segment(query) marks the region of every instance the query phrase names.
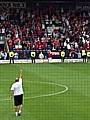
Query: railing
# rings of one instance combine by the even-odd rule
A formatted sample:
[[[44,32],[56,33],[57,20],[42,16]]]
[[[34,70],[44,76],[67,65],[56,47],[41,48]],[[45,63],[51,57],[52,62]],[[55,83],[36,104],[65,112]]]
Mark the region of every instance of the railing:
[[[3,5],[3,7],[12,8],[26,8],[26,2],[19,2],[21,1],[15,2],[12,1],[8,2],[0,2],[0,6],[2,7]]]

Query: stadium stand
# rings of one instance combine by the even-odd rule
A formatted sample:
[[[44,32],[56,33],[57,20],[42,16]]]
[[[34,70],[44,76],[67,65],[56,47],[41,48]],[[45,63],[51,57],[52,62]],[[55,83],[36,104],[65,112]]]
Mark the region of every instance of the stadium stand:
[[[81,9],[77,10],[72,10],[74,11],[69,10],[65,10],[57,7],[50,6],[49,5],[47,9],[37,7],[37,9],[33,9],[17,8],[19,9],[14,8],[4,9],[2,5],[0,12],[0,34],[1,34],[6,37],[8,48],[9,51],[13,50],[19,52],[24,51],[28,51],[33,49],[38,50],[44,51],[46,50],[57,51],[64,50],[66,53],[66,58],[75,58],[80,57],[80,51],[84,49],[85,50],[90,50],[90,36],[89,30],[90,30],[89,26],[89,22],[90,14],[89,12]]]

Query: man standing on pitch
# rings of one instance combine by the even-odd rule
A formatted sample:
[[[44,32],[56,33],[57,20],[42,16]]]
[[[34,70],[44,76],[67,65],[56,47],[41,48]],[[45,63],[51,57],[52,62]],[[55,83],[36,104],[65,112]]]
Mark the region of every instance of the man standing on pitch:
[[[9,53],[10,63],[11,65],[11,61],[12,61],[14,65],[14,57],[15,55],[13,51],[10,51]]]
[[[20,116],[22,111],[23,99],[23,90],[22,77],[22,68],[20,71],[20,76],[17,78],[16,79],[14,83],[12,84],[11,89],[11,93],[13,97],[14,95],[14,103],[16,116]]]

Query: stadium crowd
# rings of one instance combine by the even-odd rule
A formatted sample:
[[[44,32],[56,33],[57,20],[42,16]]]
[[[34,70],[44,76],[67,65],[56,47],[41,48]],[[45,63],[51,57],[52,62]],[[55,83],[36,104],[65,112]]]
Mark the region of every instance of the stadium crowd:
[[[0,8],[0,34],[5,35],[6,37],[9,48],[9,50],[18,50],[16,51],[23,50],[31,50],[32,48],[36,50],[53,50],[58,51],[63,50],[67,53],[66,56],[68,56],[68,55],[73,57],[74,54],[80,53],[80,50],[84,49],[85,50],[90,50],[90,42],[89,23],[90,13],[87,11],[79,10],[75,10],[71,11],[67,10],[66,11],[62,9],[51,7],[53,6],[51,6],[46,9],[41,9],[37,8],[33,10],[19,9],[6,9]]]

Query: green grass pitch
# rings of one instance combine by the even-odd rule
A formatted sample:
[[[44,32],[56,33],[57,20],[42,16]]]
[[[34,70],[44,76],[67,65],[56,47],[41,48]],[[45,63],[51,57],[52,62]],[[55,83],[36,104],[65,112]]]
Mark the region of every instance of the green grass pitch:
[[[88,63],[64,63],[50,64],[44,63],[46,64],[10,64],[12,65],[6,64],[1,64],[0,67],[0,120],[90,120],[90,64]],[[23,109],[22,116],[18,117],[15,116],[13,105],[13,101],[9,99],[10,95],[10,89],[11,85],[15,79],[18,75],[21,67],[23,67],[23,74],[24,78],[23,82],[24,86],[24,104]],[[65,85],[66,86],[61,86],[61,85]],[[65,89],[69,88],[68,89],[68,90]]]

